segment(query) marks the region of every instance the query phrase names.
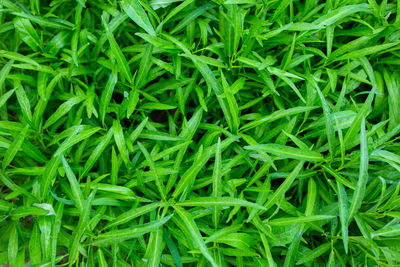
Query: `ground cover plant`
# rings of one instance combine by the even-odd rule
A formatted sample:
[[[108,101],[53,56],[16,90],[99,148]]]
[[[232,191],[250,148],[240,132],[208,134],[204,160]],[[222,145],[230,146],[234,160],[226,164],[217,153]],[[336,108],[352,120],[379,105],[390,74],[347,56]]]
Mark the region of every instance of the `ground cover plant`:
[[[52,0],[0,0],[0,266],[12,266],[301,266],[400,266],[400,71],[400,1],[374,0],[221,0],[217,1],[175,0]]]

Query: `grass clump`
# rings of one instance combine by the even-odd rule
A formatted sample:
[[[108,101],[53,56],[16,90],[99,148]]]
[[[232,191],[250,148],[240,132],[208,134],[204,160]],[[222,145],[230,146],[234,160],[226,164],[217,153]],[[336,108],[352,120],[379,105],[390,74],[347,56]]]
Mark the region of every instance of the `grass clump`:
[[[133,0],[111,1],[83,0],[72,1],[0,0],[0,264],[11,266],[286,266],[400,266],[400,142],[400,71],[400,1],[292,0],[273,1],[251,0],[200,1],[188,0]]]

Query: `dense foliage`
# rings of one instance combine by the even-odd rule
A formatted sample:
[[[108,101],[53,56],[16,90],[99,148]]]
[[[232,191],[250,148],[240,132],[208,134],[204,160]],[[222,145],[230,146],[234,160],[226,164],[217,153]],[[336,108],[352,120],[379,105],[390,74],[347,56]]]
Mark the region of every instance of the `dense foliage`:
[[[0,0],[0,265],[21,266],[237,266],[400,266],[400,71],[400,1],[374,0],[196,0],[52,0]]]

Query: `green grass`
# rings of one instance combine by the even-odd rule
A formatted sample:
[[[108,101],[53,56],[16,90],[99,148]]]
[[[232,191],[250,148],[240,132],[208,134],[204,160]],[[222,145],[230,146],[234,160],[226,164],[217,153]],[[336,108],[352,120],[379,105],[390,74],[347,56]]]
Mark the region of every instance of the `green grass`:
[[[217,0],[213,1],[177,0],[52,0],[0,0],[0,266],[238,266],[400,266],[400,0]]]

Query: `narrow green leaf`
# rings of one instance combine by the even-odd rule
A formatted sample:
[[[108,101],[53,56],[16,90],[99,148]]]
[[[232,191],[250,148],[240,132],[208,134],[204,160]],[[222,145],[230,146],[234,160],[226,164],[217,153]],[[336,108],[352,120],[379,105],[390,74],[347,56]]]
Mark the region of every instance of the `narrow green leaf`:
[[[81,241],[81,238],[85,231],[90,218],[90,213],[92,205],[92,202],[95,196],[96,192],[97,191],[92,191],[89,196],[87,200],[85,201],[84,206],[81,212],[80,213],[78,225],[76,227],[75,231],[74,231],[70,241],[69,252],[69,264],[72,264],[78,260],[79,253],[78,249]]]
[[[339,214],[341,225],[343,242],[346,254],[347,252],[348,254],[348,220],[349,216],[348,211],[348,201],[346,192],[343,186],[340,182],[337,181],[338,196],[339,202]]]
[[[15,91],[15,89],[13,89],[0,96],[0,109],[3,106],[12,95]]]
[[[86,175],[91,169],[95,164],[106,148],[110,142],[112,137],[113,137],[113,128],[111,127],[107,133],[107,134],[103,136],[98,144],[94,149],[90,155],[88,160],[86,162],[80,177],[85,177]]]
[[[253,150],[257,151],[270,153],[277,156],[281,158],[286,158],[302,160],[314,162],[319,162],[324,161],[323,155],[317,152],[308,150],[302,150],[297,148],[276,144],[260,144],[256,145],[248,146],[243,147],[247,150]]]
[[[322,105],[323,113],[324,111],[325,122],[325,126],[327,135],[329,150],[331,157],[333,158],[335,154],[336,150],[335,134],[333,124],[331,112],[327,102],[317,83],[315,82],[314,77],[310,77],[309,79],[314,88],[316,89]]]
[[[30,216],[44,216],[51,215],[49,211],[50,210],[45,209],[41,207],[26,207],[20,206],[12,211],[10,215],[15,219],[19,220],[18,219]],[[43,204],[36,204],[38,205],[42,205],[43,207]]]
[[[17,229],[15,224],[13,224],[13,226],[11,229],[9,238],[8,243],[8,260],[9,266],[17,266],[17,257],[19,245],[18,242],[18,234]]]
[[[400,42],[395,42],[393,43],[388,43],[380,45],[377,45],[372,47],[368,47],[354,51],[350,52],[339,57],[335,59],[335,61],[344,60],[355,58],[357,58],[373,54],[378,53],[382,51],[384,51],[392,47],[400,44]]]
[[[143,8],[138,0],[122,0],[121,5],[126,14],[139,26],[144,29],[147,33],[153,36],[157,35],[156,34],[152,25],[147,15],[143,9]]]
[[[10,164],[13,160],[17,153],[20,149],[25,138],[27,134],[29,127],[27,124],[20,133],[16,136],[14,141],[11,144],[4,155],[4,157],[2,163],[2,169],[5,170]]]
[[[108,265],[105,257],[103,251],[102,253],[102,249],[99,248],[97,251],[98,259],[98,266],[101,267],[108,267]]]
[[[17,18],[15,19],[14,20],[14,25],[18,30],[22,40],[27,44],[35,51],[36,51],[38,47],[41,47],[41,42],[39,37],[36,31],[28,19],[22,18]]]
[[[41,246],[40,241],[41,243],[39,230],[38,223],[35,223],[33,227],[32,233],[29,242],[29,257],[32,263],[33,264],[37,264],[41,262]]]
[[[16,82],[15,84],[16,88],[16,95],[23,114],[27,121],[30,123],[32,122],[32,117],[31,106],[29,100],[25,91],[20,82]]]
[[[72,107],[78,104],[84,100],[84,96],[76,96],[71,98],[59,106],[55,112],[51,115],[45,123],[43,129],[45,129],[49,127],[55,123],[62,117],[70,111]]]
[[[325,243],[310,251],[306,253],[298,260],[296,264],[298,265],[313,261],[317,258],[321,256],[331,249],[331,244],[329,243]]]
[[[176,14],[183,10],[184,8],[188,6],[195,1],[193,0],[185,0],[184,2],[179,5],[175,7],[172,10],[163,21],[164,23],[164,25],[168,21],[176,16]]]
[[[48,193],[51,184],[56,177],[57,175],[57,171],[58,167],[61,162],[61,156],[55,156],[57,157],[52,157],[50,161],[47,162],[44,173],[43,174],[41,180],[41,193],[40,197],[43,201],[44,200]]]
[[[266,209],[262,206],[258,204],[247,201],[241,199],[229,197],[200,197],[202,198],[198,198],[177,202],[176,205],[181,206],[240,206],[258,209],[264,210]]]
[[[192,216],[185,210],[182,208],[178,206],[174,206],[175,211],[176,211],[182,220],[184,225],[187,229],[191,236],[195,245],[199,248],[203,255],[209,262],[211,266],[216,267],[218,266],[215,261],[208,249]]]
[[[165,203],[161,202],[155,202],[138,208],[134,208],[120,215],[116,218],[115,219],[108,223],[104,229],[106,229],[120,225],[128,222],[135,218],[136,218],[153,210],[159,207],[161,207],[165,206]]]
[[[356,187],[349,181],[332,168],[326,165],[322,165],[322,168],[334,177],[337,181],[346,186],[354,190]]]
[[[117,66],[122,75],[128,82],[129,83],[131,83],[133,79],[131,71],[127,61],[118,44],[116,41],[114,36],[107,23],[105,18],[105,14],[103,14],[102,17],[102,23],[105,29],[107,38],[110,44],[112,54],[115,58],[117,63]],[[133,0],[131,1],[136,1],[137,3],[137,0]]]
[[[368,151],[367,138],[365,126],[365,118],[361,122],[360,143],[360,159],[359,172],[359,176],[355,190],[353,195],[352,200],[349,211],[349,223],[351,220],[358,211],[361,206],[362,202],[364,198],[366,187],[368,179]]]
[[[207,11],[207,9],[211,7],[212,5],[212,3],[208,3],[194,10],[185,16],[173,30],[169,33],[174,34],[175,34],[180,31],[184,28],[189,24],[195,20],[200,16]]]
[[[114,120],[113,125],[113,131],[115,142],[124,162],[126,166],[129,166],[130,162],[129,156],[129,152],[127,148],[123,131],[122,127],[119,121],[118,120]]]
[[[336,9],[331,12],[330,12],[314,21],[313,24],[324,27],[326,27],[333,24],[342,19],[355,13],[366,12],[370,12],[369,4],[363,3],[362,4],[352,5],[343,6]]]
[[[104,124],[105,117],[107,109],[111,100],[115,85],[116,85],[118,77],[115,68],[113,68],[111,73],[110,74],[104,90],[103,91],[101,96],[99,110],[102,123]]]
[[[76,204],[76,206],[80,212],[82,212],[84,207],[84,200],[83,195],[80,189],[80,187],[77,180],[75,175],[69,165],[64,156],[62,156],[62,161],[64,169],[70,185],[71,189],[72,195]]]
[[[319,107],[311,106],[300,106],[296,107],[284,110],[280,110],[276,111],[271,114],[264,117],[260,119],[258,119],[243,126],[241,130],[243,132],[249,130],[265,123],[267,123],[275,121],[284,117],[313,110],[314,109],[318,108]]]
[[[169,236],[167,231],[168,230],[164,229],[163,234],[163,238],[166,243],[167,246],[171,253],[171,255],[177,267],[183,267],[181,258],[179,254],[178,250],[175,244]]]
[[[286,267],[294,266],[298,254],[298,250],[300,243],[301,238],[303,234],[304,228],[304,226],[302,226],[298,231],[295,236],[289,247],[288,252],[285,259],[284,264],[283,266]]]
[[[36,199],[34,196],[25,189],[24,188],[19,186],[12,181],[7,175],[2,172],[4,171],[0,171],[0,181],[7,187],[13,191],[24,194],[32,199]],[[9,195],[8,198],[6,195],[5,200],[7,200],[9,199]]]
[[[54,267],[56,264],[56,258],[58,240],[58,236],[60,232],[62,224],[62,220],[64,209],[64,204],[62,203],[57,203],[55,209],[55,215],[54,222],[52,226],[52,235],[51,240],[52,238],[51,249],[51,261]]]
[[[221,152],[221,142],[220,137],[218,140],[214,166],[212,180],[213,178],[213,197],[220,197],[222,196],[222,192],[221,187],[222,187],[221,178],[222,167]],[[215,207],[213,213],[213,219],[215,227],[217,228],[219,219],[219,211],[218,207]]]
[[[286,217],[277,219],[273,219],[268,221],[268,224],[272,226],[277,226],[290,225],[296,223],[306,223],[323,220],[329,220],[334,218],[336,216],[328,215],[308,215],[310,216],[292,217]]]
[[[285,180],[274,193],[270,196],[268,200],[265,204],[264,206],[267,210],[271,208],[273,205],[277,204],[280,199],[290,187],[296,178],[303,167],[304,163],[303,161],[300,161],[293,170],[290,174]]]
[[[307,198],[305,214],[307,216],[313,215],[316,204],[317,192],[316,185],[315,181],[311,178],[310,178],[308,183]]]
[[[137,143],[139,147],[146,159],[150,167],[150,169],[155,178],[155,181],[159,192],[162,199],[165,200],[166,198],[165,187],[161,179],[158,174],[155,166],[153,161],[152,160],[150,155],[144,145],[139,142],[137,142]]]
[[[4,57],[9,59],[26,63],[33,65],[37,67],[40,67],[40,65],[34,60],[28,57],[15,52],[0,50],[0,57]]]
[[[156,231],[170,219],[174,215],[172,214],[158,220],[153,220],[152,222],[145,224],[136,226],[132,226],[126,229],[117,230],[113,230],[103,233],[99,235],[92,241],[92,245],[99,246],[106,246],[111,244],[114,242],[119,241],[119,242],[142,236],[147,233]]]
[[[163,229],[161,226],[158,230],[152,233],[153,237],[150,242],[148,247],[149,251],[151,251],[147,266],[152,267],[157,267],[161,264],[160,263],[162,253],[163,233]]]
[[[371,233],[372,237],[372,238],[381,237],[395,237],[400,235],[400,225],[398,224],[395,225],[383,228]]]

